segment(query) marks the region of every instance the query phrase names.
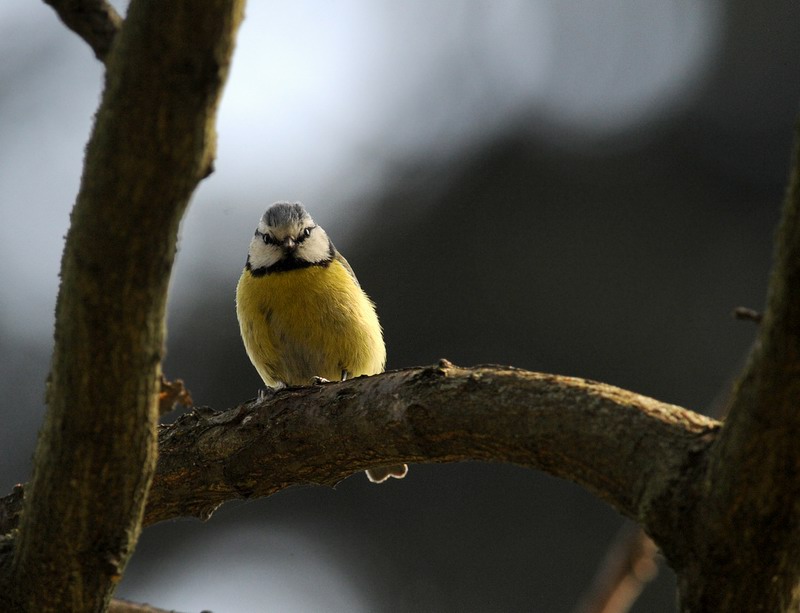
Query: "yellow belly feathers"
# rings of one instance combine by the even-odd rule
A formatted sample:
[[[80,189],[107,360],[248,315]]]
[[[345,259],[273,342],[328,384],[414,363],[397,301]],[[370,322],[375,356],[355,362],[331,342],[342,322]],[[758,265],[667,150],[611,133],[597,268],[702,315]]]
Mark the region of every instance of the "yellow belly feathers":
[[[334,259],[328,267],[313,266],[256,277],[244,269],[237,287],[237,310],[241,332],[248,355],[267,385],[308,385],[314,376],[340,381],[343,371],[347,371],[349,377],[376,374],[383,371],[386,355],[380,326],[372,303],[340,262]]]

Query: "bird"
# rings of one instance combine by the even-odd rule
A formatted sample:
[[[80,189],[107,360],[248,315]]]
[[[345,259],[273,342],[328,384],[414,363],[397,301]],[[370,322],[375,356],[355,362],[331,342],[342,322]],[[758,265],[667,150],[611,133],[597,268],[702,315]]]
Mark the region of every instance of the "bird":
[[[361,287],[349,263],[337,250],[323,228],[317,225],[301,203],[281,201],[271,205],[262,216],[250,242],[246,263],[238,282],[236,292],[236,308],[240,331],[248,357],[268,388],[278,390],[288,386],[304,386],[320,380],[335,381],[384,372],[386,353],[383,335],[374,304]],[[391,478],[403,478],[407,473],[407,464],[370,468],[365,472],[372,483],[381,483]]]

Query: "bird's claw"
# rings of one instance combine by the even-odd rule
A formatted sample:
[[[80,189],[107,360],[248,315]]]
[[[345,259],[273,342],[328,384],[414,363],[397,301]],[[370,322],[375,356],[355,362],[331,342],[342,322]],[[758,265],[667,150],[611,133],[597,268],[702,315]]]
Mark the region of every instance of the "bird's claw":
[[[269,386],[265,388],[260,388],[257,393],[257,401],[262,401],[274,397],[278,392],[286,387],[286,384],[280,383],[274,386]]]

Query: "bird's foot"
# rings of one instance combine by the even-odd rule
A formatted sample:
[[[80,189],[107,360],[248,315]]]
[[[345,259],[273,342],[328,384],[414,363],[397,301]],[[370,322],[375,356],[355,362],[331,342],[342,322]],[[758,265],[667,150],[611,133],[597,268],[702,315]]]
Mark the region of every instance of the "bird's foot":
[[[286,385],[282,383],[277,384],[277,385],[264,388],[260,388],[257,393],[257,401],[263,401],[270,398],[274,397],[278,392],[286,387]]]

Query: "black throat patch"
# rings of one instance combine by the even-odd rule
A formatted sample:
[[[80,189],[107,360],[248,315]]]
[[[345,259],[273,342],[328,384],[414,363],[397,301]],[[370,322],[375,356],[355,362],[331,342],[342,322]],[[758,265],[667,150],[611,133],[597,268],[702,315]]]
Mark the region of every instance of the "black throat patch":
[[[335,257],[335,250],[331,241],[329,245],[328,257],[324,260],[317,262],[311,262],[298,258],[292,254],[287,255],[276,263],[268,267],[253,268],[251,264],[249,255],[245,267],[253,276],[258,277],[264,276],[270,274],[279,273],[316,266],[319,266],[324,268],[329,266]]]

